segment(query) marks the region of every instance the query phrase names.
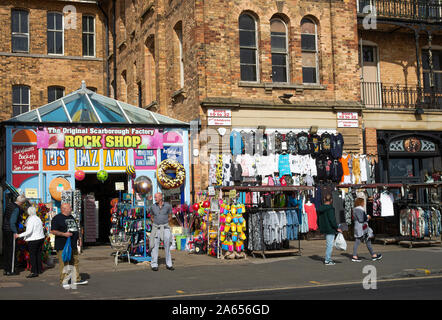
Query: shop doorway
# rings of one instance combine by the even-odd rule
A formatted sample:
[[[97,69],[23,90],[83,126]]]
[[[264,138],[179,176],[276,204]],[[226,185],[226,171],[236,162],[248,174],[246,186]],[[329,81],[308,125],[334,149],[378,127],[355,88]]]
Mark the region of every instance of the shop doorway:
[[[115,182],[123,182],[125,191],[121,193],[127,192],[127,175],[124,173],[110,173],[107,180],[103,183],[98,180],[96,174],[93,174],[86,174],[85,180],[76,182],[76,188],[80,190],[84,200],[86,196],[93,196],[95,202],[98,206],[98,213],[95,217],[96,225],[96,229],[92,231],[92,226],[88,225],[85,229],[89,234],[97,234],[92,238],[96,237],[96,241],[90,241],[90,235],[85,241],[85,245],[94,245],[109,244],[109,239],[111,224],[110,217],[111,219],[110,211],[111,207],[110,203],[113,198],[119,198],[120,194],[116,189]],[[82,221],[83,228],[88,223],[85,219],[85,201],[83,201],[82,214],[83,212]]]

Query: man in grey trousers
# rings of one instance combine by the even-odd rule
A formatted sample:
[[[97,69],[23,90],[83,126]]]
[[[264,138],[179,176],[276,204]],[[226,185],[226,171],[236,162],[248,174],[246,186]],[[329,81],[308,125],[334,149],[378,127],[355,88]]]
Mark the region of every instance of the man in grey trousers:
[[[152,222],[153,224],[149,244],[151,252],[151,267],[153,271],[158,271],[158,253],[160,241],[163,241],[166,259],[166,268],[169,270],[174,270],[172,263],[172,259],[171,255],[170,250],[172,239],[172,235],[169,224],[169,221],[172,217],[172,206],[168,203],[163,201],[163,197],[162,193],[156,193],[154,197],[155,199],[155,204],[153,204],[149,210],[151,215]]]

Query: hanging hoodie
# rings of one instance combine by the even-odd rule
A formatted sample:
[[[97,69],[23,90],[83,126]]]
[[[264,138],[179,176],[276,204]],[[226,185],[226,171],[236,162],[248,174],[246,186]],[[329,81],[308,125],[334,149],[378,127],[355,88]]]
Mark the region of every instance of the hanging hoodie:
[[[344,144],[344,140],[342,134],[340,133],[337,134],[332,136],[331,143],[331,154],[333,158],[338,159],[342,157],[343,148]]]
[[[321,147],[321,138],[320,136],[316,134],[312,134],[311,136],[310,134],[310,147],[312,151],[312,156],[315,157],[319,156],[320,155],[322,150]]]
[[[331,153],[331,140],[332,135],[327,132],[324,132],[321,136],[320,142],[321,146],[321,150],[323,154],[330,155]]]

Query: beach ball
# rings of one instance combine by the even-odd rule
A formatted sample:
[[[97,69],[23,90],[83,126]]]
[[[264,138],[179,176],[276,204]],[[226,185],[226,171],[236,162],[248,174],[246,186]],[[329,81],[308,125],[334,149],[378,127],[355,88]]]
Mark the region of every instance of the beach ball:
[[[97,179],[102,182],[106,181],[108,179],[108,175],[107,171],[103,170],[101,170],[97,172]]]
[[[82,170],[77,170],[74,175],[76,180],[79,181],[80,181],[84,180],[85,176],[85,172]]]
[[[135,175],[135,167],[132,165],[128,165],[126,168],[126,172],[129,176],[134,177]]]

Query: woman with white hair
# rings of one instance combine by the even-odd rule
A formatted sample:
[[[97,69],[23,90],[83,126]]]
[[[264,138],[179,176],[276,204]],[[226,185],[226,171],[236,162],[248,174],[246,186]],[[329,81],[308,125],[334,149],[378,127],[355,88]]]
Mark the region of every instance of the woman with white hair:
[[[38,275],[42,273],[42,248],[45,238],[43,226],[41,219],[36,215],[36,207],[29,207],[27,211],[28,217],[25,224],[26,227],[26,231],[22,233],[17,235],[17,238],[24,238],[25,242],[27,240],[30,257],[31,269],[31,273],[26,277],[29,278],[38,277]]]

